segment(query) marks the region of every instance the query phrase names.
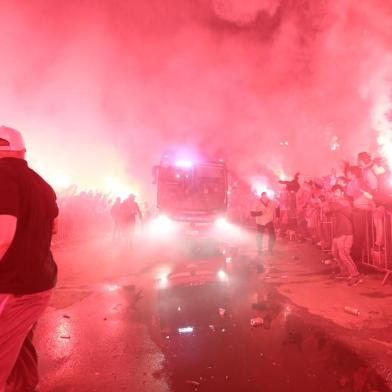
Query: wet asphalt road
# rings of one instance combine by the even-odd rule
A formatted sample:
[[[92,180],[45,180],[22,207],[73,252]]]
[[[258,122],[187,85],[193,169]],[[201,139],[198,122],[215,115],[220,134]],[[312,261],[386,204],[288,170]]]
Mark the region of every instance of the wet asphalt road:
[[[272,285],[265,282],[263,274],[258,275],[253,262],[241,267],[233,275],[228,312],[229,319],[223,331],[206,331],[156,340],[165,356],[165,372],[169,375],[171,391],[182,392],[187,390],[245,392],[269,391],[387,391],[388,389],[381,379],[367,367],[364,361],[324,331],[324,327],[304,310],[296,307],[279,294]],[[262,318],[263,324],[257,327],[251,327],[250,320],[255,318]],[[201,324],[209,323],[207,317]]]
[[[134,391],[162,392],[213,391],[237,392],[274,391],[388,391],[386,384],[361,358],[337,340],[339,329],[297,307],[276,291],[275,286],[267,281],[265,273],[257,273],[256,260],[246,258],[236,265],[224,294],[224,301],[208,286],[200,286],[197,293],[190,293],[185,287],[164,295],[156,286],[154,278],[160,262],[121,278],[121,263],[118,277],[82,285],[62,285],[56,291],[49,312],[37,330],[38,347],[42,354],[41,367],[43,392]],[[178,318],[174,311],[168,311],[168,302],[177,309],[177,303],[186,308],[192,304],[185,318]],[[178,326],[195,326],[194,332],[179,335]],[[250,326],[250,320],[257,317],[262,319],[262,325],[255,327]],[[226,311],[222,318],[218,311],[223,306]],[[265,261],[273,269],[273,259]]]

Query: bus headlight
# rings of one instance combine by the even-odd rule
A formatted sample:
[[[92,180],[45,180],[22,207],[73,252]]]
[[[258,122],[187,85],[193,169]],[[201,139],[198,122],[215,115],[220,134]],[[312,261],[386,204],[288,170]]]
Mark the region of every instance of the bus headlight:
[[[222,217],[218,218],[217,218],[215,222],[215,226],[220,229],[227,229],[230,225],[226,218]]]
[[[227,282],[228,280],[228,276],[226,272],[222,270],[219,270],[217,274],[218,278],[221,282]]]
[[[168,275],[166,274],[162,274],[159,278],[159,287],[161,288],[165,288],[168,286],[169,278],[168,280]]]
[[[165,215],[159,215],[158,217],[153,220],[152,221],[150,226],[152,234],[157,234],[166,235],[169,233],[173,232],[175,229],[175,224],[170,218]]]

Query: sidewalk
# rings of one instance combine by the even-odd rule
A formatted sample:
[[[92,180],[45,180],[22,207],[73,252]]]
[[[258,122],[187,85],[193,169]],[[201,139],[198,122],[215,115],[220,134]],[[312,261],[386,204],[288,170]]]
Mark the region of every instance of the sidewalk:
[[[332,278],[331,267],[321,263],[322,253],[315,247],[308,244],[300,244],[283,240],[278,243],[276,255],[266,265],[266,271],[263,275],[262,281],[273,286],[292,303],[307,310],[311,314],[317,316],[330,330],[338,333],[339,339],[356,351],[367,358],[370,364],[392,383],[392,371],[390,367],[392,363],[392,285],[390,280],[382,287],[382,274],[372,273],[362,275],[363,283],[353,287],[349,287],[346,281]],[[345,312],[344,306],[350,306],[359,310],[358,316]]]
[[[363,282],[356,286],[350,288],[345,280],[333,279],[331,273],[331,267],[321,263],[322,255],[320,251],[308,244],[299,244],[292,242],[281,242],[277,254],[271,263],[270,271],[266,273],[265,279],[276,286],[278,290],[293,302],[308,309],[312,313],[328,319],[345,328],[357,330],[362,329],[383,329],[391,326],[392,320],[392,286],[389,281],[382,287],[382,274],[372,273],[362,275]],[[359,316],[348,315],[344,310],[345,305],[359,309]]]

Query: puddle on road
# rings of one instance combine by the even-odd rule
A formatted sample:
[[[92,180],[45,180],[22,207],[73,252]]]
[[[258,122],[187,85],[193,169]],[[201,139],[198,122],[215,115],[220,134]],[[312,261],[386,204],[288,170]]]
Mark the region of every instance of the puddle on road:
[[[193,331],[182,336],[178,335],[165,336],[166,332],[158,337],[157,330],[152,331],[165,356],[164,374],[170,382],[172,392],[201,391],[249,392],[264,391],[320,391],[331,392],[335,391],[378,392],[390,391],[385,380],[369,367],[365,360],[342,344],[326,324],[325,329],[313,320],[317,317],[308,314],[306,310],[292,306],[271,285],[263,284],[264,289],[258,294],[258,305],[251,307],[249,301],[249,295],[245,294],[244,286],[238,285],[231,294],[229,316],[224,328],[199,328],[202,324],[211,323],[211,317],[207,316],[199,306],[198,299],[202,298],[209,313],[214,299],[206,306],[204,296],[200,294],[193,300],[196,313],[193,317],[199,326]],[[261,317],[264,323],[257,328],[250,327],[250,318]],[[171,317],[174,331],[178,329],[178,322],[175,317]]]

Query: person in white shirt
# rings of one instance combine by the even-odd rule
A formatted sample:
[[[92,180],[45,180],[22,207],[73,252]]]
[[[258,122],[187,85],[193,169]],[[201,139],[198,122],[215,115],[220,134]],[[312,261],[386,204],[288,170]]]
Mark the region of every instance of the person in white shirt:
[[[276,207],[275,202],[269,199],[266,192],[263,192],[260,198],[251,212],[251,216],[256,217],[257,235],[257,246],[258,254],[261,255],[263,250],[263,238],[265,233],[267,232],[269,241],[268,242],[268,250],[270,255],[273,255],[273,252],[276,239],[274,223],[275,213]]]

